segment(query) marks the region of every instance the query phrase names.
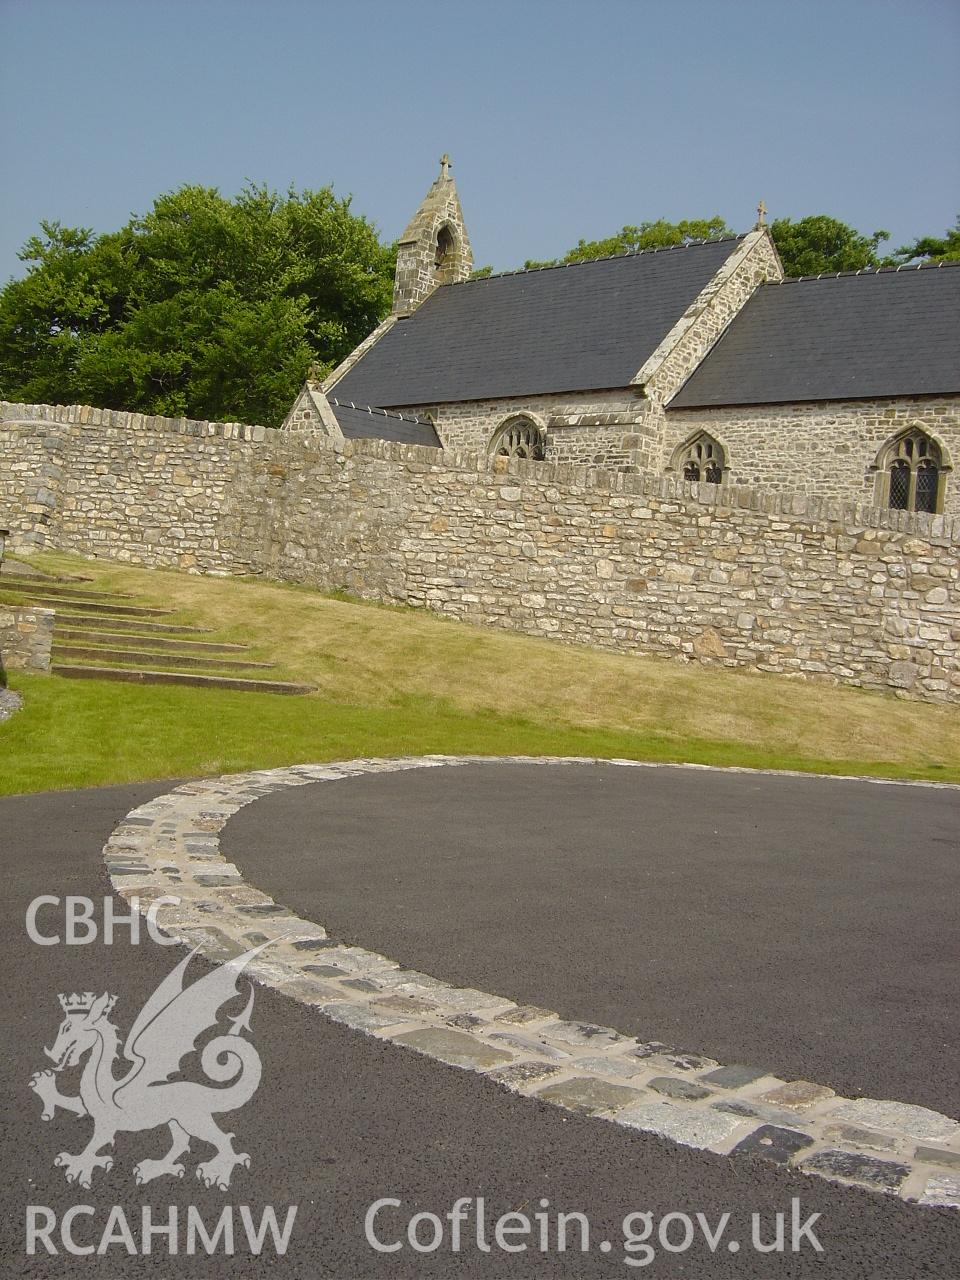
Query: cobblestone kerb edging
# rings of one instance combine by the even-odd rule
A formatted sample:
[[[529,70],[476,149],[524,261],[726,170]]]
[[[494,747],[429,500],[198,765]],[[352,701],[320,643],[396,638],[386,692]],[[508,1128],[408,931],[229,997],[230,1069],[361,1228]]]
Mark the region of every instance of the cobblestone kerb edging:
[[[555,1013],[478,990],[457,988],[368,950],[339,943],[318,923],[304,921],[245,880],[221,852],[219,833],[233,813],[263,796],[283,788],[374,773],[480,763],[602,763],[617,767],[661,767],[632,761],[561,758],[437,756],[289,767],[188,783],[131,811],[111,835],[103,850],[113,887],[125,899],[137,898],[143,911],[159,896],[177,896],[181,904],[158,909],[160,927],[217,963],[272,938],[276,943],[246,967],[250,977],[363,1033],[407,1047],[451,1065],[482,1073],[506,1089],[717,1154],[749,1155],[812,1174],[929,1205],[960,1207],[960,1123],[926,1108],[892,1101],[842,1099],[829,1088],[805,1081],[783,1081],[760,1067],[728,1065],[653,1041],[644,1042],[607,1027],[562,1020]]]

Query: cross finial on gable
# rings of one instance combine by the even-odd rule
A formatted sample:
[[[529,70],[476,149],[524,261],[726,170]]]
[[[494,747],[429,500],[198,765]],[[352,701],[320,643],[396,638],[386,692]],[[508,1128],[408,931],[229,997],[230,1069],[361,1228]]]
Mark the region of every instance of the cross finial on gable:
[[[441,171],[440,175],[441,179],[445,179],[449,177],[449,170],[451,162],[448,154],[444,153],[440,159]]]
[[[767,209],[763,200],[761,199],[757,207],[758,219],[756,225],[756,229],[760,229],[766,226],[766,217]]]

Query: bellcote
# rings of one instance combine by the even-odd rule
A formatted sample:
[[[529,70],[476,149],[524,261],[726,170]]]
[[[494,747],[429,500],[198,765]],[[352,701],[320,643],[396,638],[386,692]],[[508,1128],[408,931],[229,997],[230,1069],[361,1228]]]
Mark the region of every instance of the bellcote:
[[[472,252],[464,222],[462,209],[454,180],[450,173],[450,158],[445,154],[440,161],[440,172],[399,241],[392,312],[399,316],[410,315],[439,285],[459,282],[469,278],[473,265]]]

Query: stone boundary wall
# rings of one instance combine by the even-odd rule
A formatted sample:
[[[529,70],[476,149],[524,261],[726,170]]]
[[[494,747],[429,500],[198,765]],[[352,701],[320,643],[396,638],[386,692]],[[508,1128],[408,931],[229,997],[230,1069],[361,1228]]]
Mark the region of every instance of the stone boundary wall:
[[[80,406],[21,405],[0,403],[0,525],[10,528],[8,551],[50,547],[133,562],[221,572],[257,571],[262,533],[248,501],[236,501],[242,475],[251,468],[254,453],[277,434],[262,426],[176,419]]]
[[[0,663],[7,670],[19,669],[37,673],[46,673],[50,671],[55,609],[36,607],[14,607],[0,603]]]
[[[23,453],[35,455],[37,431],[56,441],[62,466],[44,534],[48,545],[143,564],[175,565],[218,574],[256,572],[329,590],[341,588],[371,600],[419,605],[465,621],[618,650],[806,676],[821,676],[935,700],[960,700],[960,517],[914,514],[801,494],[690,484],[666,476],[617,474],[600,468],[499,459],[375,440],[337,441],[232,424],[194,423],[93,410],[30,407],[30,420],[17,435],[21,406],[1,406],[0,500],[23,480]],[[0,523],[21,530],[35,518],[13,502]]]
[[[469,454],[437,463],[435,451],[369,441],[347,442],[344,448],[303,451],[294,480],[272,509],[276,535],[266,569],[273,576],[382,601],[420,605],[460,620],[616,650],[660,655],[793,675],[830,677],[864,687],[896,689],[933,700],[960,700],[960,519],[906,514],[813,497],[688,484],[656,476],[627,476],[578,467],[513,461],[501,469]]]
[[[55,422],[44,424],[18,423],[8,426],[0,418],[0,522],[8,531],[9,548],[28,551],[45,545],[48,531],[56,516],[63,466],[61,425]]]

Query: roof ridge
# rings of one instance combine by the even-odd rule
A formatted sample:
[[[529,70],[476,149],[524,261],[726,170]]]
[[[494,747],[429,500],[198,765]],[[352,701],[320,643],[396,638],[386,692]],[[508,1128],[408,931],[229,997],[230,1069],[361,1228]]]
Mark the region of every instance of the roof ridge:
[[[881,274],[894,274],[912,271],[960,267],[960,259],[951,261],[931,261],[902,264],[895,266],[869,267],[832,272],[822,272],[815,275],[804,275],[776,280],[765,281],[764,285],[778,285],[808,283],[817,281],[860,276],[873,276]]]
[[[365,412],[371,415],[375,414],[420,425],[434,425],[427,419],[420,419],[419,417],[406,415],[398,411],[393,411],[369,405],[362,405],[351,402],[342,402],[335,397],[329,397],[329,403],[337,407],[348,408],[360,412]]]
[[[519,275],[590,265],[598,262],[663,253],[715,244],[736,242],[745,239],[748,232],[734,235],[689,241],[674,245],[667,245],[637,250],[628,250],[623,252],[567,262],[548,263],[540,266],[493,272],[485,276],[443,284],[440,288],[458,287],[464,285],[482,283],[487,280]]]

